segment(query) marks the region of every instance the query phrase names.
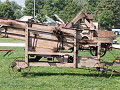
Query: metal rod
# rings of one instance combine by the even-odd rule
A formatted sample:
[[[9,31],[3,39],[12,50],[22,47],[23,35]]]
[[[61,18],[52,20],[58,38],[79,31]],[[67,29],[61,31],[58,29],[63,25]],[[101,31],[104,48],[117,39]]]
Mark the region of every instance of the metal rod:
[[[34,1],[34,14],[33,18],[35,18],[35,0]]]

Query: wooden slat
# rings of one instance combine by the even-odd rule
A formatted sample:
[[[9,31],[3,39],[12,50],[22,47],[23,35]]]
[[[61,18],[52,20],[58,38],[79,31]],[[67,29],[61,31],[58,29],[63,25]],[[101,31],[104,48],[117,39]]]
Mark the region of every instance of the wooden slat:
[[[98,31],[98,37],[105,38],[113,38],[113,36],[115,36],[113,32],[111,31]]]
[[[72,53],[64,53],[54,52],[56,53],[52,52],[54,53],[48,52],[28,52],[28,54],[33,54],[46,55],[68,55],[72,56],[74,54]]]
[[[72,63],[60,63],[48,62],[29,62],[29,66],[50,66],[63,67],[74,67],[74,64]]]
[[[25,61],[28,65],[28,49],[29,41],[28,43],[29,39],[28,41],[29,37],[28,38],[29,35],[28,28],[26,28],[25,31]]]

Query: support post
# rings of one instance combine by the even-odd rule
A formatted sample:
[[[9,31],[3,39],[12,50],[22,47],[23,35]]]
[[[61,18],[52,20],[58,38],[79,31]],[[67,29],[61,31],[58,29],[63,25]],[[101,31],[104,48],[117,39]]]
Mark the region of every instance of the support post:
[[[79,48],[78,47],[79,45],[77,41],[77,30],[75,30],[74,37],[74,54],[73,58],[74,62],[74,68],[75,68],[79,67],[77,66],[78,56],[78,50]]]
[[[5,29],[5,36],[3,37],[8,37],[7,32],[8,28],[6,26]]]
[[[101,43],[99,41],[97,44],[98,48],[97,51],[98,49],[97,53],[98,52],[97,58],[100,59],[100,55],[101,47]]]
[[[35,19],[35,8],[36,10],[35,3],[36,5],[35,0],[34,1],[34,14],[33,18]]]
[[[28,65],[28,45],[29,33],[29,32],[27,27],[25,30],[25,61]]]

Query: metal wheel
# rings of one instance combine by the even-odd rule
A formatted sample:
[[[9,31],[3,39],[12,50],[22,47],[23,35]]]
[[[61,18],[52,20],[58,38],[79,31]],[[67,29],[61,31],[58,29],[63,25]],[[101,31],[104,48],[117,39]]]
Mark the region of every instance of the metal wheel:
[[[92,56],[97,56],[98,52],[97,54],[97,47],[90,47],[90,52]],[[101,47],[100,53],[100,57],[102,57],[106,54],[107,50],[107,48]]]
[[[92,56],[97,56],[97,47],[92,47],[94,46],[90,47],[90,52]]]
[[[100,53],[100,57],[103,57],[106,53],[107,52],[107,48],[101,48]]]

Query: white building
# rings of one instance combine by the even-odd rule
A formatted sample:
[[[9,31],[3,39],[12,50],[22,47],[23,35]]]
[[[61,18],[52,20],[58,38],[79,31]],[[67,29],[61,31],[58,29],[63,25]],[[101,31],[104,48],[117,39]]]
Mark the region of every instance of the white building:
[[[28,21],[28,19],[32,19],[34,17],[32,16],[24,16],[22,17],[18,20],[23,21]]]

